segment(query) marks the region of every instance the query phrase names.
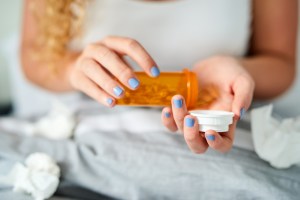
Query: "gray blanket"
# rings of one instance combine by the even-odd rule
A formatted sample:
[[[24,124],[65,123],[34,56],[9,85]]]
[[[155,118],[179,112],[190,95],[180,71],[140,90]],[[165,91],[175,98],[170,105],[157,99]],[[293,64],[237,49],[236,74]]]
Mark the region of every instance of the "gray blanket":
[[[167,133],[154,133],[137,136],[126,132],[114,133],[105,132],[101,133],[94,131],[74,140],[58,141],[53,141],[41,138],[29,138],[6,133],[0,133],[0,170],[2,174],[7,173],[15,162],[24,160],[27,155],[34,152],[44,152],[54,157],[61,166],[63,180],[88,189],[120,199],[300,199],[300,167],[294,167],[287,170],[276,170],[258,158],[256,154],[252,152],[235,148],[228,154],[223,155],[213,151],[209,151],[203,155],[192,154],[187,148],[181,136]],[[15,199],[24,199],[23,195],[11,194],[9,188],[1,188],[0,199],[14,199],[4,197],[15,197]],[[116,134],[123,136],[116,138]]]
[[[89,189],[92,193],[81,192],[77,199],[100,199],[103,197],[94,197],[96,193],[103,194],[118,199],[177,199],[181,200],[206,199],[281,199],[300,199],[300,167],[294,167],[284,170],[278,170],[273,168],[259,158],[254,152],[237,148],[233,148],[229,153],[223,155],[210,149],[206,154],[200,155],[193,154],[189,151],[181,135],[164,132],[148,132],[137,134],[126,131],[113,132],[109,131],[101,131],[91,128],[87,133],[77,135],[71,140],[56,141],[35,137],[29,137],[5,132],[0,130],[0,174],[7,174],[15,162],[23,161],[30,154],[36,152],[45,152],[54,158],[60,165],[62,172],[62,180],[59,191],[63,191],[62,187],[67,183],[74,186]],[[0,187],[0,199],[32,199],[26,195],[12,193],[10,188]]]

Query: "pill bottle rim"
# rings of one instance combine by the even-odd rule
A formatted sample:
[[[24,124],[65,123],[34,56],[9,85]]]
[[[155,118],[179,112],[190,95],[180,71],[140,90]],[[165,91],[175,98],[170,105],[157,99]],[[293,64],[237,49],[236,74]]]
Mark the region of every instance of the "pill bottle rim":
[[[186,102],[188,110],[189,109],[195,107],[196,104],[198,99],[198,82],[197,77],[195,73],[190,71],[189,69],[185,68],[184,70],[183,68],[183,73],[184,73],[186,77],[187,97]]]

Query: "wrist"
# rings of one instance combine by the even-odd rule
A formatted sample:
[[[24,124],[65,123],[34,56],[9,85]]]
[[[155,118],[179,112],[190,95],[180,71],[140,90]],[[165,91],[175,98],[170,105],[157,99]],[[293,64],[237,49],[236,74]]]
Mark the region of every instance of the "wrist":
[[[76,52],[70,52],[72,53],[68,53],[67,57],[66,55],[65,66],[64,75],[63,75],[65,82],[67,86],[70,90],[76,90],[76,89],[73,85],[72,80],[72,76],[73,76],[77,60],[80,55],[80,53]]]

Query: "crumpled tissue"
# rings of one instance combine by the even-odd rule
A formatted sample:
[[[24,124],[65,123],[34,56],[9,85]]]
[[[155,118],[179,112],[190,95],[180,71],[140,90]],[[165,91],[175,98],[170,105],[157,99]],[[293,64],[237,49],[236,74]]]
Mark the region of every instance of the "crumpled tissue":
[[[263,107],[252,110],[251,115],[251,124],[252,134],[254,145],[255,150],[259,157],[269,162],[273,167],[280,168],[286,168],[290,167],[295,164],[300,164],[300,117],[296,118],[288,118],[280,121],[271,116],[273,108],[272,104]]]
[[[34,124],[34,131],[31,133],[34,135],[39,135],[52,139],[63,139],[70,138],[73,134],[73,128],[75,127],[76,121],[73,112],[67,107],[63,104],[57,101],[55,102],[54,102],[52,110],[45,116],[41,118],[36,122]]]
[[[73,111],[59,101],[53,101],[52,109],[50,110],[48,114],[40,118],[34,122],[29,122],[25,120],[20,120],[12,118],[2,118],[0,121],[0,125],[1,129],[8,131],[6,132],[18,133],[23,135],[32,136],[41,136],[47,138],[56,140],[65,139],[69,138],[73,136],[73,130],[76,124],[75,116]],[[18,126],[15,125],[18,124]]]
[[[0,178],[0,183],[9,186],[13,186],[13,191],[18,192],[22,192],[27,193],[33,196],[37,200],[41,200],[46,199],[52,196],[56,190],[59,184],[60,168],[52,158],[46,154],[42,153],[34,153],[29,156],[26,160],[24,165],[21,163],[16,163],[8,175]]]

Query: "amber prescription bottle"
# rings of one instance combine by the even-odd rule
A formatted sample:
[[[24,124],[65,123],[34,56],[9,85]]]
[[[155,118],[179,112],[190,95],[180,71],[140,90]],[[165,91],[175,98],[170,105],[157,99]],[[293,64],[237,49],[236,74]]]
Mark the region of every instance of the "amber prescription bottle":
[[[123,98],[117,100],[117,105],[142,106],[166,106],[171,104],[171,99],[174,95],[179,94],[185,98],[186,104],[188,108],[194,108],[197,104],[199,88],[198,90],[198,81],[196,75],[192,72],[185,68],[182,72],[161,72],[158,78],[149,77],[145,72],[135,72],[136,75],[140,82],[140,85],[138,89],[133,91],[127,89]]]

